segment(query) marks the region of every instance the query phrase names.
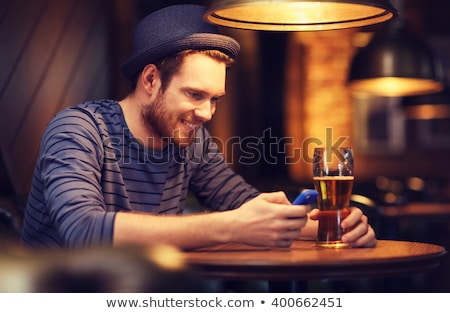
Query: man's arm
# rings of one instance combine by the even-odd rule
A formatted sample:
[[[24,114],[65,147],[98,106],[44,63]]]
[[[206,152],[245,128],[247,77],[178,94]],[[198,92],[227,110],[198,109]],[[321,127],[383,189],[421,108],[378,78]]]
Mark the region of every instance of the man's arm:
[[[113,241],[115,245],[127,244],[140,245],[150,245],[156,243],[164,243],[176,246],[182,249],[193,249],[221,243],[236,242],[259,246],[289,247],[294,239],[315,240],[317,236],[317,209],[307,215],[308,207],[301,205],[291,205],[282,191],[273,193],[264,193],[246,203],[236,210],[195,215],[177,216],[164,216],[144,215],[140,213],[117,213],[115,223]],[[353,247],[374,247],[377,242],[373,228],[367,222],[367,218],[360,209],[353,207],[350,214],[343,222],[343,226],[352,229],[342,238]]]
[[[226,242],[237,242],[260,246],[289,247],[294,239],[298,239],[300,231],[307,222],[307,206],[292,206],[283,192],[263,193],[255,198],[250,200],[235,210],[202,214],[175,216],[160,216],[138,213],[116,213],[113,239],[114,245],[130,244],[137,245],[150,245],[156,243],[164,243],[176,246],[182,249],[193,249]]]
[[[100,184],[101,176],[101,162],[103,162],[102,141],[96,125],[91,117],[81,110],[69,108],[58,114],[49,124],[43,137],[38,163],[39,171],[34,175],[38,182],[37,186],[39,190],[35,189],[31,194],[34,199],[35,210],[32,212],[37,224],[33,227],[48,228],[53,231],[41,234],[45,241],[48,237],[62,246],[70,248],[96,245],[111,244],[115,212],[106,212],[103,192]],[[43,223],[44,227],[40,227],[38,223]]]

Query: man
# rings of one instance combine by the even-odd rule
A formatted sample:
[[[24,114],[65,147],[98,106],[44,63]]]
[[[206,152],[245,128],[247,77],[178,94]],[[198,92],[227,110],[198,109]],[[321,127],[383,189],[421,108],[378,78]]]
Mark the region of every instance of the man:
[[[175,5],[152,13],[139,23],[134,34],[133,56],[122,66],[122,73],[134,84],[134,90],[120,102],[111,100],[91,101],[63,110],[49,124],[43,136],[23,225],[22,240],[25,245],[39,249],[70,248],[101,245],[150,245],[154,243],[167,243],[183,249],[197,248],[224,242],[239,242],[255,245],[289,247],[294,239],[315,239],[317,231],[317,212],[307,213],[307,206],[293,206],[283,192],[261,193],[248,184],[228,167],[203,124],[211,119],[219,100],[225,93],[226,70],[233,62],[239,51],[239,45],[233,38],[219,34],[215,26],[206,23],[201,19],[206,8],[196,5]],[[342,222],[342,226],[351,230],[342,238],[353,246],[372,246],[376,244],[375,234],[360,209],[352,208],[351,214]],[[192,191],[201,203],[216,212],[202,214],[182,214],[188,190]]]

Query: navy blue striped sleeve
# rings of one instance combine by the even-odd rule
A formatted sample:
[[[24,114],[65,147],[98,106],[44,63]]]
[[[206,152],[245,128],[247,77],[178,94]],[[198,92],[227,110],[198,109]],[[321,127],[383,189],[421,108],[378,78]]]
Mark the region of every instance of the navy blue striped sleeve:
[[[41,148],[41,157],[38,164],[44,189],[44,195],[48,213],[53,225],[57,225],[57,231],[65,246],[70,247],[92,245],[111,244],[115,212],[106,212],[101,183],[101,171],[104,155],[102,151],[103,144],[96,124],[88,113],[78,109],[70,109],[64,111],[50,123],[43,138]]]

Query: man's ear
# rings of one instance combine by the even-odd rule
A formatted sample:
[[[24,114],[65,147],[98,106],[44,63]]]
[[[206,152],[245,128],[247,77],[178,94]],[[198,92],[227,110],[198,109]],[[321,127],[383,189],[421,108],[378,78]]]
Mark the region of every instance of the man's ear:
[[[143,88],[150,94],[152,94],[155,89],[156,88],[159,81],[159,72],[157,68],[154,64],[147,64],[142,71],[140,78]]]

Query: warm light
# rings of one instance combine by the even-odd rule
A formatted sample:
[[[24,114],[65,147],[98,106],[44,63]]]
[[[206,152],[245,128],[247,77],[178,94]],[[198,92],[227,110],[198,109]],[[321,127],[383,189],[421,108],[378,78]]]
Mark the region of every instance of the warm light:
[[[357,194],[352,194],[351,197],[351,201],[352,201],[365,205],[369,207],[376,207],[376,203],[371,199],[365,196]]]
[[[418,95],[437,92],[443,90],[443,85],[441,82],[432,80],[415,78],[397,77],[382,77],[378,78],[374,78],[355,80],[348,84],[353,93],[361,93],[373,95],[379,95],[393,97],[407,96]]]
[[[356,32],[351,40],[353,46],[359,48],[360,48],[364,47],[368,45],[372,39],[374,34],[373,32]]]
[[[223,0],[213,2],[205,17],[209,22],[228,27],[258,30],[287,31],[308,31],[342,29],[377,24],[392,19],[397,13],[387,0],[324,0],[320,1],[315,0]]]
[[[418,191],[422,191],[424,189],[425,185],[425,184],[424,180],[418,177],[410,177],[407,182],[408,188],[412,190]]]
[[[185,264],[180,251],[176,248],[172,246],[163,244],[159,244],[148,249],[147,252],[147,256],[149,259],[151,261],[161,268],[168,270],[179,270],[184,268]]]
[[[423,105],[409,106],[404,108],[406,117],[409,119],[419,119],[423,120],[432,119],[450,119],[450,104],[429,104],[427,105]]]
[[[387,193],[384,197],[384,201],[387,203],[394,203],[396,202],[398,197],[394,193],[391,192]]]

